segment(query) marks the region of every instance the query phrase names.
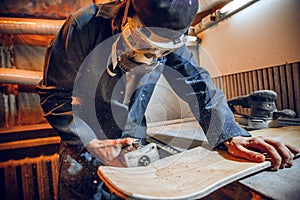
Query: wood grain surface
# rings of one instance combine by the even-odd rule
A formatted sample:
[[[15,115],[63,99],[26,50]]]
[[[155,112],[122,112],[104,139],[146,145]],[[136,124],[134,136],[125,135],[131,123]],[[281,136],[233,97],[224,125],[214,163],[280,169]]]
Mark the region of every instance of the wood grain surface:
[[[125,199],[192,199],[201,198],[218,189],[227,184],[254,173],[272,166],[269,161],[261,163],[255,163],[233,157],[224,151],[213,151],[203,145],[169,157],[161,159],[152,163],[148,167],[121,168],[104,166],[100,166],[98,170],[99,176],[109,188],[113,192]],[[300,126],[296,127],[290,127],[266,129],[251,132],[255,137],[260,135],[282,141],[300,148]]]

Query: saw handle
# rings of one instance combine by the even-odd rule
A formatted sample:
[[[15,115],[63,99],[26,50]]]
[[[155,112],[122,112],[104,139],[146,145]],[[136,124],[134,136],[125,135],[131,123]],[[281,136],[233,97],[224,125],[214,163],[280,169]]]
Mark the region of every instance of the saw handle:
[[[273,112],[273,118],[276,119],[280,117],[280,116],[289,118],[293,118],[297,115],[296,114],[293,110],[288,109],[284,109],[280,111],[277,111]]]

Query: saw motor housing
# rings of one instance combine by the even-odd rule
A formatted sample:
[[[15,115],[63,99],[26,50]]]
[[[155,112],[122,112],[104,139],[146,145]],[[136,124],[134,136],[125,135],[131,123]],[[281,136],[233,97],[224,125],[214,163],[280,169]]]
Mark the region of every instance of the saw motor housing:
[[[154,143],[150,143],[148,144],[142,147],[142,145],[138,147],[137,148],[136,150],[129,152],[124,155],[124,157],[127,167],[131,167],[146,166],[153,162],[157,160],[159,160],[159,155],[157,147],[158,146]]]

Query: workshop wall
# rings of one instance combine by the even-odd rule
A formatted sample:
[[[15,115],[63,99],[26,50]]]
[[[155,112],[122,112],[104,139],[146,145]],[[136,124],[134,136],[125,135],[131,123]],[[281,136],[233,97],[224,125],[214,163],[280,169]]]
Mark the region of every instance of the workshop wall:
[[[200,58],[201,65],[207,68],[214,77],[227,75],[235,73],[249,71],[257,69],[280,65],[288,63],[292,63],[300,61],[300,22],[299,24],[300,16],[299,10],[300,6],[300,1],[296,0],[266,0],[262,1],[258,1],[226,19],[198,34],[201,39]]]

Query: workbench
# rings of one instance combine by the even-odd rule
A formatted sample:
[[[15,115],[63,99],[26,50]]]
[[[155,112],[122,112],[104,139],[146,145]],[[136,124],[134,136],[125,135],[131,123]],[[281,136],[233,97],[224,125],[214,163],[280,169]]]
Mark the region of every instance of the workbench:
[[[270,168],[251,175],[247,177],[231,183],[219,189],[205,197],[204,199],[252,199],[265,199],[296,200],[300,199],[300,157],[299,155],[295,158],[293,167],[289,167],[275,171]],[[150,136],[162,141],[163,141],[177,149],[183,151],[189,144],[189,148],[192,148],[206,141],[204,134],[197,122],[192,119],[186,119],[183,121],[173,120],[161,126],[157,124],[150,125],[148,131]],[[300,125],[299,130],[300,132]]]
[[[294,160],[294,167],[287,168],[274,172],[275,171],[266,170],[238,181],[239,183],[260,194],[268,198],[284,200],[284,199],[289,200],[300,200],[300,158]]]

